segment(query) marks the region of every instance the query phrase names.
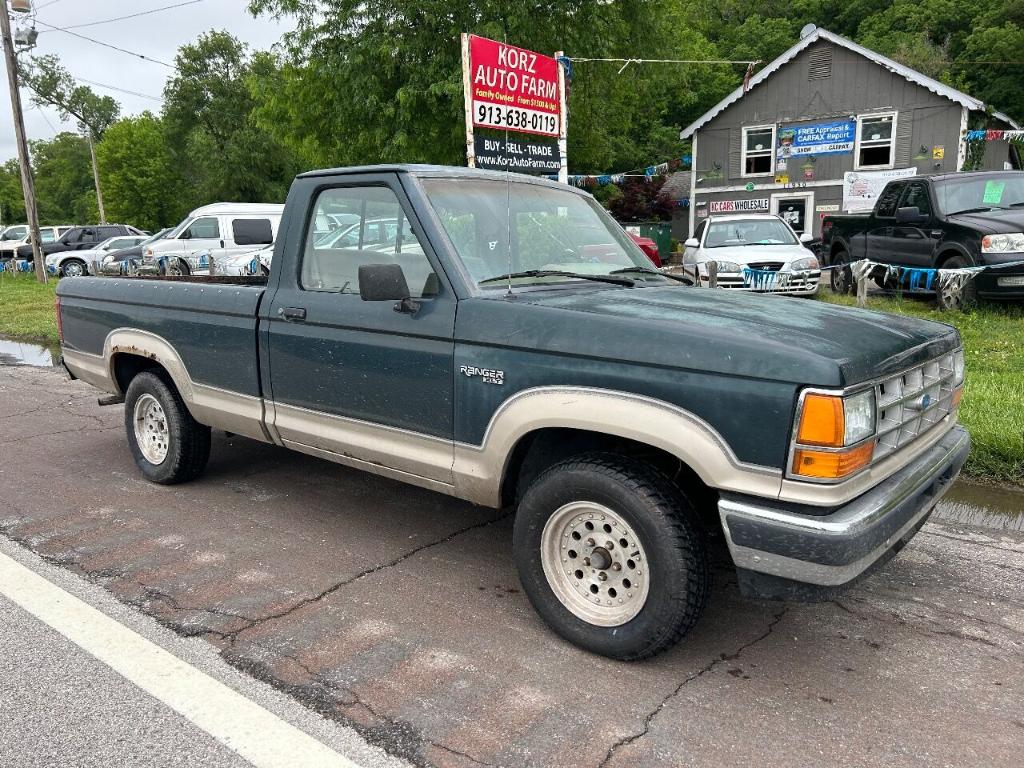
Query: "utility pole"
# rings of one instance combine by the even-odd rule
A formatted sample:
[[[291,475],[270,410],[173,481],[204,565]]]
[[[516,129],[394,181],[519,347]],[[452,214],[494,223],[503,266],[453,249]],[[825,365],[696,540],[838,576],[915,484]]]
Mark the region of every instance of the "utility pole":
[[[86,126],[91,157],[95,188],[97,196],[97,201],[100,224],[106,224],[107,222],[105,215],[104,205],[99,176],[98,166],[95,149],[92,127]]]
[[[8,0],[3,0],[3,6],[0,10],[0,34],[2,38],[10,92],[25,204],[31,239],[34,266],[37,279],[41,282],[47,282],[47,273],[40,246],[41,242],[33,178],[24,126],[24,119],[19,88],[17,64],[12,36]]]

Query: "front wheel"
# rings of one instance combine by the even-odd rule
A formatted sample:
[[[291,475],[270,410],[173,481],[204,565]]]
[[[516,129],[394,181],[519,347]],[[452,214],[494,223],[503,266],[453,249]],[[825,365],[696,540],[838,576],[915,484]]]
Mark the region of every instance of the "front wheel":
[[[142,372],[132,380],[126,392],[124,418],[129,446],[136,464],[146,479],[159,484],[174,484],[198,478],[205,469],[210,453],[211,429],[195,421],[185,406],[180,396],[169,380],[153,372]]]
[[[517,510],[514,534],[514,554],[522,585],[533,606],[554,631],[571,642],[593,652],[620,660],[635,660],[652,656],[673,646],[695,626],[707,603],[710,581],[706,550],[695,512],[687,499],[670,480],[650,465],[633,458],[611,454],[591,454],[561,462],[547,470],[530,485]]]
[[[972,275],[952,276],[952,279],[941,280],[936,292],[938,305],[941,309],[968,312],[974,308],[978,302],[977,290]],[[959,269],[969,266],[966,260],[958,256],[953,256],[945,261],[942,265],[941,269]]]
[[[82,276],[87,274],[87,268],[85,263],[78,259],[68,259],[61,264],[60,273],[62,277],[73,277]]]

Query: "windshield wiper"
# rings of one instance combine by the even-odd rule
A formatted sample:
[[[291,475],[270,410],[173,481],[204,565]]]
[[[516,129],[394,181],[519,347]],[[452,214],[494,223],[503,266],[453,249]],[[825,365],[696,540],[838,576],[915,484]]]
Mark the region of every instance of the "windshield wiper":
[[[575,278],[631,287],[635,287],[635,281],[624,278],[611,277],[607,275],[596,275],[557,270],[528,270],[517,272],[495,276],[478,281],[479,284],[504,281],[513,279],[529,277],[560,277]]]
[[[982,206],[958,211],[948,214],[949,216],[972,213],[984,212],[992,210],[998,210],[1002,208],[995,206]]]
[[[1024,207],[1024,201],[1020,201],[1012,203],[1007,207],[1011,208]]]
[[[655,275],[680,282],[691,283],[690,279],[679,275],[675,275],[640,266],[634,266],[614,270],[609,273],[610,275],[625,274],[646,274]]]

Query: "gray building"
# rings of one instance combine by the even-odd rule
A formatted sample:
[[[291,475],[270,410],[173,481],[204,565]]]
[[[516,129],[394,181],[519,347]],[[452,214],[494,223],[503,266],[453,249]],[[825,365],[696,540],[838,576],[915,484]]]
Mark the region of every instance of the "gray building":
[[[676,211],[673,232],[678,239],[692,234],[700,220],[710,214],[738,211],[774,212],[783,216],[799,231],[820,235],[820,219],[830,212],[867,210],[888,178],[911,174],[962,170],[968,159],[967,130],[1020,128],[1011,118],[992,110],[981,101],[826,30],[808,26],[799,42],[750,78],[747,89],[737,89],[680,133],[692,142],[690,207]],[[1006,141],[985,141],[981,169],[1021,168],[1017,148]]]

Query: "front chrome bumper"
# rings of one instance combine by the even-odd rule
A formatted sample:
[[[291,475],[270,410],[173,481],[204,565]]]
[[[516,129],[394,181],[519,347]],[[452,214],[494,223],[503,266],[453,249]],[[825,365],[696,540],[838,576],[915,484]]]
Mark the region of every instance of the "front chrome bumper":
[[[970,437],[963,427],[956,425],[931,448],[898,472],[854,500],[824,515],[797,512],[783,504],[724,494],[718,504],[723,530],[733,559],[739,573],[741,590],[749,596],[795,599],[829,599],[837,589],[847,585],[897,553],[921,527],[937,503],[959,475],[970,450]]]

